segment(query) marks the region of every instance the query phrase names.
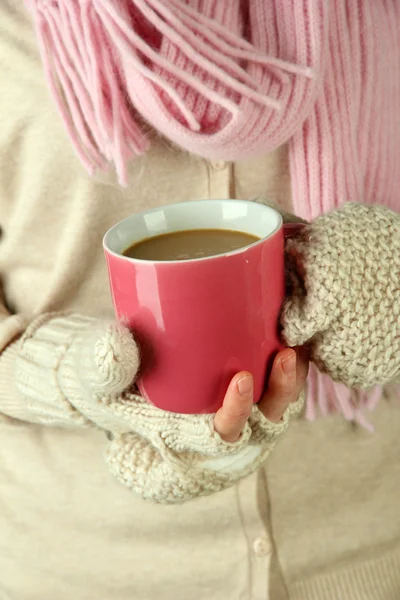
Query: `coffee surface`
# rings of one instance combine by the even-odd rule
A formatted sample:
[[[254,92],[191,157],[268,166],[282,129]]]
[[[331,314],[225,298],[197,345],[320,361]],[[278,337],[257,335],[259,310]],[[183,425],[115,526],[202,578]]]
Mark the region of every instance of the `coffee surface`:
[[[257,242],[260,238],[254,235],[239,231],[220,229],[199,229],[195,230],[186,230],[168,233],[142,240],[132,245],[123,252],[124,255],[133,258],[145,260],[164,261],[186,260],[203,258],[227,253]]]

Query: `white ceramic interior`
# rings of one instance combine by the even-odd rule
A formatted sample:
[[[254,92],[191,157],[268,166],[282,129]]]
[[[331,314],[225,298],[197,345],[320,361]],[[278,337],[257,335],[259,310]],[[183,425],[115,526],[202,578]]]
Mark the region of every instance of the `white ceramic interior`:
[[[230,200],[203,200],[191,201],[169,205],[133,215],[113,226],[106,234],[103,241],[104,247],[114,254],[121,255],[129,246],[144,239],[171,232],[194,229],[225,229],[242,231],[259,237],[263,239],[272,235],[282,226],[282,217],[277,211],[265,205],[250,201]],[[211,257],[196,260],[206,260]],[[237,252],[243,249],[232,251]]]

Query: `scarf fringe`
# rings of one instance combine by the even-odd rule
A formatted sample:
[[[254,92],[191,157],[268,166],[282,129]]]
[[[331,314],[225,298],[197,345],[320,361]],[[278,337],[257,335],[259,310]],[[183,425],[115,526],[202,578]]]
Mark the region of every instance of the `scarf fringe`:
[[[318,413],[322,416],[327,416],[331,414],[342,414],[347,421],[355,422],[363,428],[371,432],[374,432],[374,427],[369,421],[366,413],[374,410],[378,404],[383,394],[383,387],[378,385],[368,390],[361,390],[351,389],[342,384],[335,382],[328,376],[319,372],[315,365],[311,363],[307,384],[307,394],[305,416],[307,420],[313,421],[317,419]]]
[[[127,162],[130,156],[143,154],[148,148],[149,143],[134,114],[127,90],[123,67],[128,65],[147,82],[152,84],[155,93],[163,92],[173,104],[188,128],[195,133],[201,131],[202,124],[171,81],[171,77],[200,94],[204,99],[225,110],[233,118],[237,118],[240,111],[239,102],[244,98],[275,111],[283,110],[280,101],[267,95],[245,68],[248,63],[260,65],[283,86],[290,81],[288,74],[314,78],[313,69],[266,55],[221,24],[198,12],[180,0],[82,0],[74,2],[70,0],[24,0],[34,19],[46,77],[69,136],[82,163],[91,175],[97,169],[106,170],[110,163],[114,163],[121,185],[127,184]],[[175,45],[192,64],[207,73],[217,85],[212,87],[157,51],[144,37],[138,34],[135,18],[138,14],[154,28],[159,35]]]

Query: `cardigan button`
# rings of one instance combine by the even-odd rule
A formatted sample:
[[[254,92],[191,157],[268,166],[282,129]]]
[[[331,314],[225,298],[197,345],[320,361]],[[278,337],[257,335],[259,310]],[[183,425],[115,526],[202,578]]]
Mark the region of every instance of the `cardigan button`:
[[[228,164],[226,161],[214,161],[216,162],[211,162],[211,166],[214,167],[212,168],[218,171],[221,171],[227,168]]]
[[[272,550],[271,545],[267,538],[263,537],[257,537],[253,542],[253,550],[255,555],[260,558],[265,557],[271,554]]]

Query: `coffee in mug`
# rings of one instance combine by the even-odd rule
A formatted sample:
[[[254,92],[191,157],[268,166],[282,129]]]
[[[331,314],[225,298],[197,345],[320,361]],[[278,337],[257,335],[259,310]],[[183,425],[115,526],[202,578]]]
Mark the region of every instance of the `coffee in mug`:
[[[141,260],[162,261],[191,260],[224,254],[250,245],[260,240],[257,236],[245,232],[226,229],[195,229],[166,233],[136,242],[123,252],[125,256]]]

